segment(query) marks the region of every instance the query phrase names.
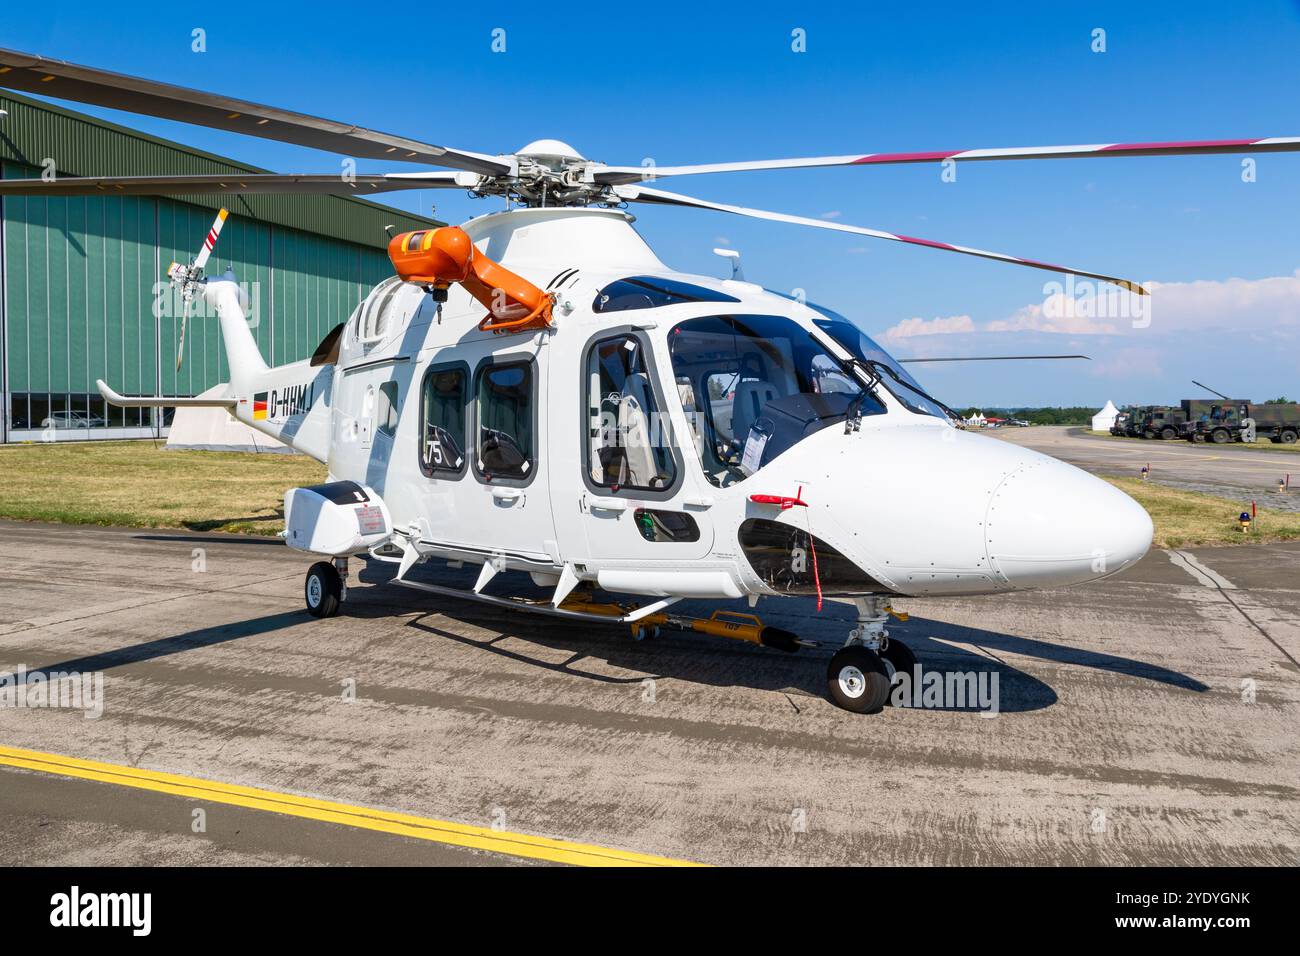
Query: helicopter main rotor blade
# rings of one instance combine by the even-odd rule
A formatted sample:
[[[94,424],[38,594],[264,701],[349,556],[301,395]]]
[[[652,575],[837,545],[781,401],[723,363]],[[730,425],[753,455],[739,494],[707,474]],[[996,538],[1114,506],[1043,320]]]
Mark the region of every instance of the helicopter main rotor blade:
[[[514,161],[453,149],[343,123],[227,97],[22,52],[0,49],[0,87],[260,137],[358,158],[429,164],[489,175],[512,175],[515,169]]]
[[[179,176],[65,177],[47,181],[43,179],[0,179],[0,195],[35,196],[118,195],[191,195],[221,193],[248,194],[309,194],[354,196],[392,191],[428,188],[458,188],[457,175],[477,179],[472,173],[437,172],[414,177],[386,175],[355,174],[346,180],[340,175],[248,173],[214,174]]]
[[[1111,283],[1139,295],[1149,294],[1137,282],[1109,275],[1077,269],[999,253],[845,224],[713,202],[638,185],[614,186],[615,194],[628,201],[709,209],[758,219],[782,222],[878,238],[1009,263],[1037,269],[1095,279]]]
[[[795,168],[908,164],[952,161],[963,162],[1007,160],[1054,159],[1289,152],[1300,151],[1300,137],[1276,137],[1261,139],[1099,144],[864,154],[673,166],[613,166],[595,167],[592,174],[593,182],[612,185],[654,181],[657,177]]]

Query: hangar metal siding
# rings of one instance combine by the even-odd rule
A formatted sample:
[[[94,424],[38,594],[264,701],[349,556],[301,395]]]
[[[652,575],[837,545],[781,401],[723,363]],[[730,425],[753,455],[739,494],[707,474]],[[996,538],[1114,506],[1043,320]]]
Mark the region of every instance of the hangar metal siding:
[[[211,223],[210,212],[171,200],[146,197],[94,197],[42,198],[6,197],[4,236],[6,253],[9,392],[90,392],[99,376],[133,393],[195,394],[228,378],[217,323],[200,314],[188,322],[183,366],[179,375],[174,371],[181,305],[162,276],[169,262],[191,260]],[[250,294],[255,336],[266,358],[275,364],[305,358],[331,327],[346,319],[365,293],[392,270],[385,254],[377,250],[230,216],[207,271],[232,267]],[[5,164],[5,176],[27,176],[28,170]]]
[[[7,91],[0,91],[0,108],[9,111],[0,126],[0,161],[20,163],[39,171],[45,158],[54,159],[59,175],[91,175],[208,174],[268,171],[146,134],[145,133]],[[211,196],[178,197],[184,202],[214,211],[226,203],[233,214],[380,249],[386,248],[385,225],[395,224],[400,232],[443,224],[358,198],[285,195]],[[320,153],[313,169],[341,168],[339,158]]]
[[[4,287],[0,305],[3,333],[4,398],[37,395],[70,396],[72,408],[82,408],[98,377],[127,393],[196,394],[229,377],[216,321],[201,316],[188,321],[183,368],[175,371],[180,306],[163,277],[168,263],[192,259],[221,201],[229,201],[232,212],[207,271],[233,268],[253,299],[254,334],[267,361],[278,364],[307,357],[326,332],[349,315],[366,291],[391,272],[383,227],[390,222],[405,230],[437,224],[356,199],[328,197],[208,197],[184,198],[91,196],[46,198],[5,197],[0,205]],[[10,179],[39,176],[44,153],[57,152],[61,172],[71,174],[250,171],[254,169],[6,92],[0,102],[11,114],[0,122],[0,175]],[[6,438],[12,412],[6,403],[3,426]]]

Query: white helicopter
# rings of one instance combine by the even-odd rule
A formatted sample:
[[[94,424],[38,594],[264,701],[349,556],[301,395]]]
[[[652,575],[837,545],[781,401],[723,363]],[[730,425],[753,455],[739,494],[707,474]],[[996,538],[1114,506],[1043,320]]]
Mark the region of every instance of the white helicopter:
[[[677,616],[679,600],[815,596],[852,599],[858,619],[826,670],[830,699],[853,712],[874,713],[885,705],[896,672],[913,673],[914,655],[886,627],[899,596],[991,594],[1082,583],[1124,570],[1142,557],[1151,544],[1152,520],[1138,504],[1106,482],[1053,458],[955,428],[955,416],[849,319],[746,282],[735,262],[729,280],[678,273],[662,263],[633,228],[629,202],[685,206],[869,236],[1111,282],[1140,295],[1146,290],[1122,278],[876,230],[700,200],[644,185],[667,176],[800,167],[1300,150],[1300,138],[1048,147],[844,156],[654,168],[611,166],[587,160],[557,140],[536,141],[514,154],[488,156],[23,53],[0,51],[0,86],[259,136],[361,158],[448,167],[452,170],[360,175],[141,176],[0,181],[0,194],[374,193],[409,188],[460,188],[519,204],[464,224],[394,236],[388,246],[395,269],[305,361],[268,368],[245,321],[246,302],[232,272],[205,278],[202,271],[225,217],[222,210],[196,262],[168,270],[187,301],[199,295],[217,312],[232,378],[219,398],[120,395],[99,381],[105,399],[127,407],[214,406],[328,465],[329,482],[285,494],[286,543],[322,557],[306,574],[305,602],[313,616],[333,616],[346,598],[349,557],[364,555],[396,564],[395,582],[425,591],[575,619],[621,623],[638,639],[666,626],[734,637],[790,652],[811,643],[749,615],[720,611],[708,619]],[[472,590],[454,589],[409,578],[413,566],[430,561],[482,567]],[[510,596],[501,572],[524,572],[552,593],[548,602]]]

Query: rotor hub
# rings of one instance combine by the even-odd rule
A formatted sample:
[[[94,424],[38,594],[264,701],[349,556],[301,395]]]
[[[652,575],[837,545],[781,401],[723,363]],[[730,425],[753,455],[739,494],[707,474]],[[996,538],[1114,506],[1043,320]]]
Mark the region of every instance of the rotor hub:
[[[553,139],[541,139],[527,144],[515,153],[519,157],[526,157],[541,164],[561,168],[571,162],[581,162],[586,160],[575,149],[566,143]]]
[[[553,139],[541,139],[529,143],[512,155],[517,169],[512,176],[482,176],[473,190],[473,194],[506,196],[528,207],[580,207],[594,204],[617,205],[622,201],[606,186],[592,182],[590,171],[599,165],[588,160],[567,143]]]

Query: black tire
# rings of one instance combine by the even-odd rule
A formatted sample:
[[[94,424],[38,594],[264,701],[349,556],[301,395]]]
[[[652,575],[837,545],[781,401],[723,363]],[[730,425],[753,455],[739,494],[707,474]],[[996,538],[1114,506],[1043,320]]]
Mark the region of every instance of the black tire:
[[[1169,441],[1175,438],[1177,433],[1173,427],[1167,426],[1161,430],[1160,435],[1161,440]]]
[[[342,580],[337,570],[332,563],[322,561],[312,565],[307,574],[304,587],[305,604],[308,611],[312,616],[320,618],[337,615],[341,607],[342,593]]]
[[[1218,428],[1211,431],[1211,441],[1216,444],[1224,444],[1231,442],[1231,435],[1226,429]]]
[[[1279,434],[1279,439],[1282,444],[1294,444],[1297,440],[1297,432],[1292,429],[1285,429]]]
[[[1193,432],[1190,437],[1190,440],[1194,443],[1203,443],[1207,440],[1204,432]]]
[[[899,641],[891,638],[881,655],[883,661],[889,674],[891,686],[891,699],[886,701],[886,705],[892,703],[892,690],[897,682],[896,674],[906,674],[910,682],[915,682],[916,678],[915,667],[918,661],[911,649]]]
[[[842,649],[833,656],[827,669],[827,685],[829,698],[838,706],[854,713],[871,714],[880,712],[887,700],[891,689],[890,677],[880,656],[867,648],[859,646],[850,646]]]

